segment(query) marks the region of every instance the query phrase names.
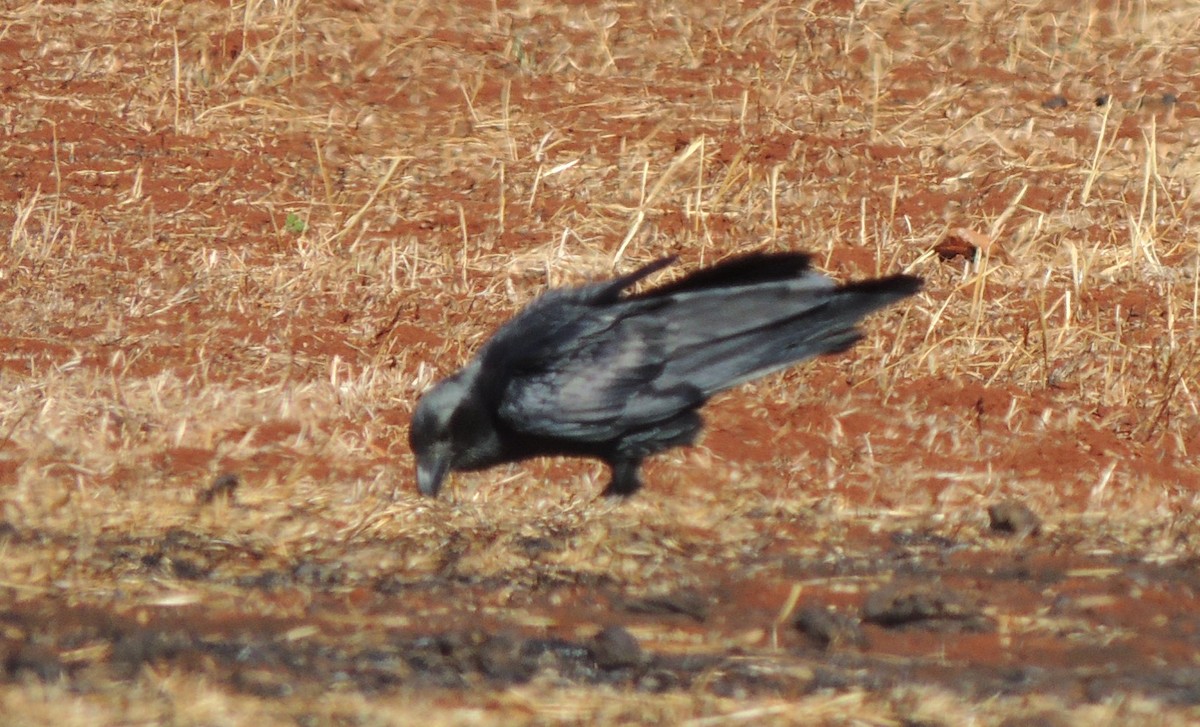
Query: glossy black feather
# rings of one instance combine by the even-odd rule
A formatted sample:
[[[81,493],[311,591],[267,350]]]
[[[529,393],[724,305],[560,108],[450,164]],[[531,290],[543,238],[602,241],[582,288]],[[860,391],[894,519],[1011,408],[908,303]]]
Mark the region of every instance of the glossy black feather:
[[[605,460],[614,470],[607,494],[630,494],[639,488],[638,469],[642,458],[671,447],[691,443],[703,428],[698,410],[713,394],[816,355],[845,350],[862,336],[854,325],[866,314],[918,292],[921,279],[900,275],[839,286],[811,270],[808,256],[800,253],[753,254],[730,260],[638,294],[622,295],[625,290],[672,261],[660,260],[622,277],[586,286],[549,291],[499,329],[464,369],[435,386],[418,402],[409,437],[417,460],[420,491],[435,495],[448,471],[482,468],[539,455],[591,456]]]
[[[656,297],[709,288],[732,288],[765,283],[782,281],[795,278],[811,268],[811,257],[803,253],[775,253],[755,252],[731,259],[714,266],[695,271],[674,282],[658,286],[642,295],[633,297]],[[668,263],[674,258],[667,258]]]

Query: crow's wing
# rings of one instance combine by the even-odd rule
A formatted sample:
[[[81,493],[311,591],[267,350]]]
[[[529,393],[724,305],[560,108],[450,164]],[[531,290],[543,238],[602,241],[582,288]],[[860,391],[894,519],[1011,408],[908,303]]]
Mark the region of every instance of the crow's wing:
[[[860,337],[853,326],[864,314],[915,292],[920,282],[904,276],[839,287],[820,274],[804,272],[807,262],[794,255],[792,269],[783,274],[777,264],[755,276],[743,274],[754,265],[740,260],[726,269],[739,273],[731,277],[707,270],[698,278],[690,277],[637,296],[614,300],[611,293],[618,281],[546,295],[508,326],[505,348],[510,350],[507,381],[499,404],[499,415],[514,429],[532,434],[595,441],[609,440],[635,429],[651,426],[697,406],[714,393],[820,353],[843,350]],[[640,271],[620,280],[640,280]]]
[[[667,328],[669,354],[658,382],[667,387],[684,380],[710,395],[815,356],[845,350],[863,336],[854,326],[866,315],[918,291],[920,280],[909,276],[898,276],[838,286],[820,274],[808,273],[796,278],[742,288],[724,295],[712,290],[673,296],[676,312]]]
[[[559,334],[523,350],[519,359],[514,359],[500,402],[499,416],[514,429],[532,434],[592,441],[610,440],[634,428],[649,425],[703,402],[703,392],[685,383],[669,388],[657,384],[669,355],[663,329],[666,319],[654,315],[653,305],[650,310],[579,310],[572,324],[558,329]]]

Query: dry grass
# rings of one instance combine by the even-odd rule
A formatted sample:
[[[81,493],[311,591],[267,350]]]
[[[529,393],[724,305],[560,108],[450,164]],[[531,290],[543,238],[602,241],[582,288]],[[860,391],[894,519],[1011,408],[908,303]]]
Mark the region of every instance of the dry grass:
[[[1195,720],[1196,620],[1190,614],[1200,472],[1200,116],[1195,97],[1200,8],[1182,0],[1113,0],[1084,11],[1070,2],[649,4],[259,2],[147,6],[115,0],[79,6],[21,3],[0,11],[0,221],[0,305],[0,708],[12,723],[393,723],[420,714],[433,723],[990,724],[1021,716],[1039,724],[1186,724]],[[540,462],[457,478],[442,501],[417,500],[404,433],[415,395],[463,361],[503,318],[541,291],[677,253],[688,267],[755,248],[808,249],[837,277],[905,270],[929,279],[915,304],[880,316],[855,352],[757,383],[714,403],[704,446],[658,457],[645,496],[619,506],[592,500],[604,473],[591,463]],[[650,653],[698,658],[663,695],[547,668],[524,684],[494,683],[467,669],[465,689],[422,682],[402,660],[412,634],[500,632],[584,641],[607,623],[625,623]],[[977,592],[1003,632],[986,659],[956,636],[878,633],[864,653],[815,653],[786,624],[796,600],[845,606],[911,570]],[[701,592],[718,603],[704,626],[620,610],[623,599],[681,589]],[[1046,518],[1041,535],[1014,543],[988,536],[986,505],[1019,498]],[[942,260],[932,249],[963,227],[983,246],[977,259]],[[219,474],[242,477],[231,498],[201,496]],[[166,641],[129,657],[126,637],[142,629]],[[1017,562],[1033,576],[988,581]],[[1005,670],[1029,669],[1024,681],[987,681]]]

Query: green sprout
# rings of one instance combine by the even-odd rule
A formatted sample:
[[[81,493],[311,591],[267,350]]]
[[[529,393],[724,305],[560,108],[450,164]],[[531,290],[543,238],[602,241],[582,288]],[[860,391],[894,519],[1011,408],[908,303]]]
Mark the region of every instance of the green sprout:
[[[298,215],[289,211],[285,221],[285,229],[290,232],[297,235],[302,234],[306,228],[306,222]]]

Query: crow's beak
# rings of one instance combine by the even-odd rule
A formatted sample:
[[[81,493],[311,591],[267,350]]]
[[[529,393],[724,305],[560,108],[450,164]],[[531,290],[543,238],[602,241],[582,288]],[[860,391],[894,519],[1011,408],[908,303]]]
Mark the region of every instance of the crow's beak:
[[[418,457],[417,463],[417,482],[419,490],[424,496],[436,496],[450,467],[450,457],[433,455]]]

